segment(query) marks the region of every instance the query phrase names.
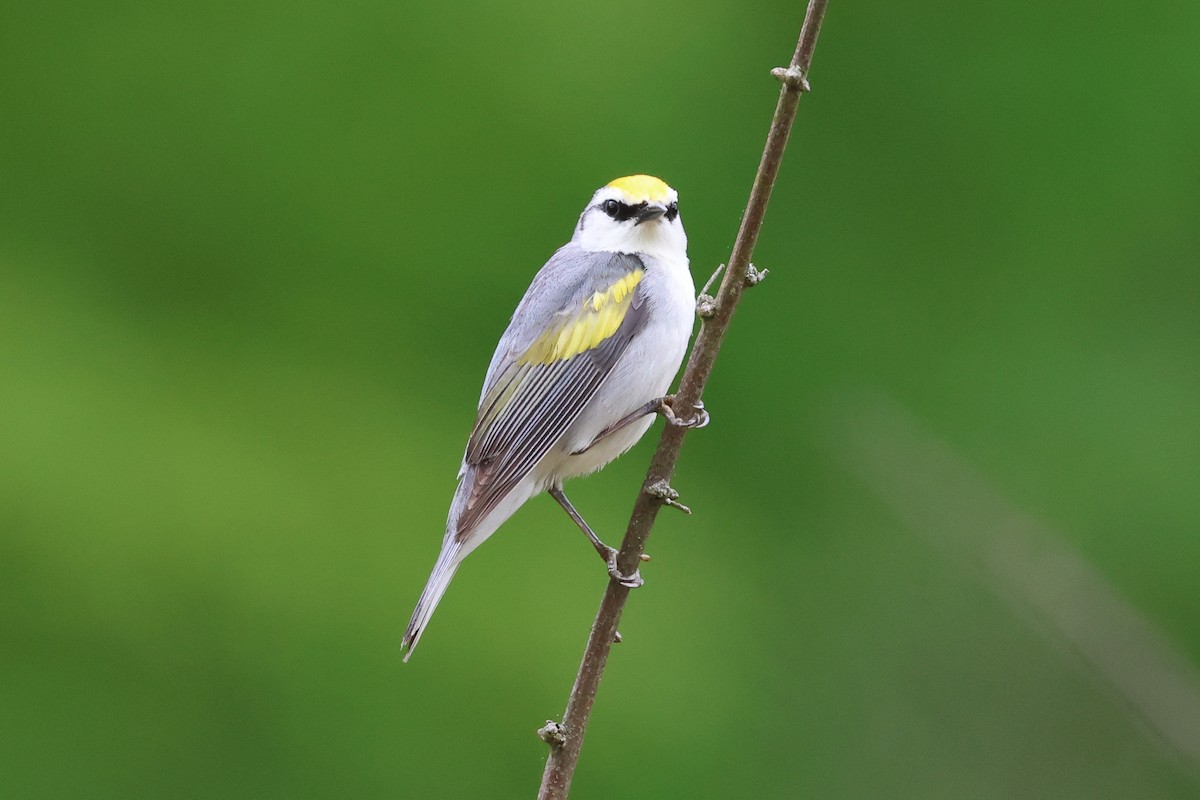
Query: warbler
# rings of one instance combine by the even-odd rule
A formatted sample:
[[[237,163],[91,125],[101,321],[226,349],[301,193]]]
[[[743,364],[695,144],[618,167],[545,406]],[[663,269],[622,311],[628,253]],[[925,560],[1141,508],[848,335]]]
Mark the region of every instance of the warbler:
[[[563,493],[563,481],[596,471],[635,445],[660,413],[672,424],[699,428],[709,421],[701,403],[685,416],[676,412],[667,391],[683,360],[693,325],[695,294],[676,191],[655,176],[633,175],[615,180],[596,191],[579,217],[571,241],[556,251],[533,279],[498,344],[486,374],[475,421],[466,448],[439,555],[401,642],[407,662],[461,562],[531,497],[547,491],[581,529],[604,560],[611,578],[631,588],[642,584],[639,573],[621,574],[616,563],[617,551],[600,540]]]

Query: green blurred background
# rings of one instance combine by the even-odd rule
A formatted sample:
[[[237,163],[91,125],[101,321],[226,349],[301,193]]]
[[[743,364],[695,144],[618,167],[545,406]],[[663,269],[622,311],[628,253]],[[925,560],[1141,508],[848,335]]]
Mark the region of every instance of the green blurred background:
[[[465,565],[410,665],[400,664],[398,638],[433,562],[483,371],[514,304],[597,186],[631,171],[659,174],[679,190],[698,284],[728,255],[778,92],[767,71],[790,57],[803,11],[798,3],[426,4],[268,1],[251,4],[9,3],[0,20],[0,790],[6,798],[531,798],[545,758],[535,728],[561,713],[606,578],[589,547],[549,499],[535,499]],[[675,484],[696,515],[663,514],[598,700],[573,798],[1180,798],[1200,796],[1200,368],[1200,56],[1200,4],[833,2],[755,261],[772,276],[745,298],[705,398],[715,422],[688,439]],[[656,435],[571,493],[605,538],[619,539]]]

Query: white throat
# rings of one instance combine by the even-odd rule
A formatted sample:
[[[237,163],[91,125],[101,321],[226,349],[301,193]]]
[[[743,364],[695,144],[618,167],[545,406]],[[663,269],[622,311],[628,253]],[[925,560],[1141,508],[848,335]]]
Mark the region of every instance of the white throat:
[[[649,255],[669,261],[686,261],[687,239],[680,220],[669,221],[663,218],[648,221],[636,226],[631,221],[626,223],[615,223],[599,214],[585,214],[576,228],[573,239],[582,249],[594,252],[616,252]]]

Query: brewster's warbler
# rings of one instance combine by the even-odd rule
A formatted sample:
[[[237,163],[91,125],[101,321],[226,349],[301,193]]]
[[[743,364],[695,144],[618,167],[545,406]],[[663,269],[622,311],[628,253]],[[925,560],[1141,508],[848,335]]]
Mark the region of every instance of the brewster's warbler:
[[[486,375],[476,418],[466,449],[439,556],[402,639],[406,662],[461,562],[531,497],[547,491],[583,531],[606,562],[611,579],[631,588],[641,584],[640,574],[622,575],[616,564],[617,552],[599,539],[563,494],[563,481],[598,470],[632,447],[649,428],[657,412],[673,424],[698,428],[709,420],[702,406],[678,416],[665,395],[683,359],[693,323],[695,297],[676,191],[654,176],[636,175],[617,179],[596,191],[580,216],[571,241],[559,249],[535,276],[498,344]]]

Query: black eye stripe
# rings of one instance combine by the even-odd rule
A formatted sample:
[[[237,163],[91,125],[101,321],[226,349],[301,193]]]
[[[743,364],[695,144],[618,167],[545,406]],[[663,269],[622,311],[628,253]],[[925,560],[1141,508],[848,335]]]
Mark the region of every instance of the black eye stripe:
[[[648,203],[644,202],[635,205],[631,205],[614,199],[608,199],[596,206],[615,221],[622,222],[634,218],[638,212],[647,207]],[[678,215],[678,206],[676,201],[668,205],[664,216],[669,221],[673,221]]]
[[[634,217],[639,209],[645,206],[645,202],[635,206],[624,203],[614,199],[607,199],[599,206],[604,213],[614,220],[620,222],[628,220]]]

